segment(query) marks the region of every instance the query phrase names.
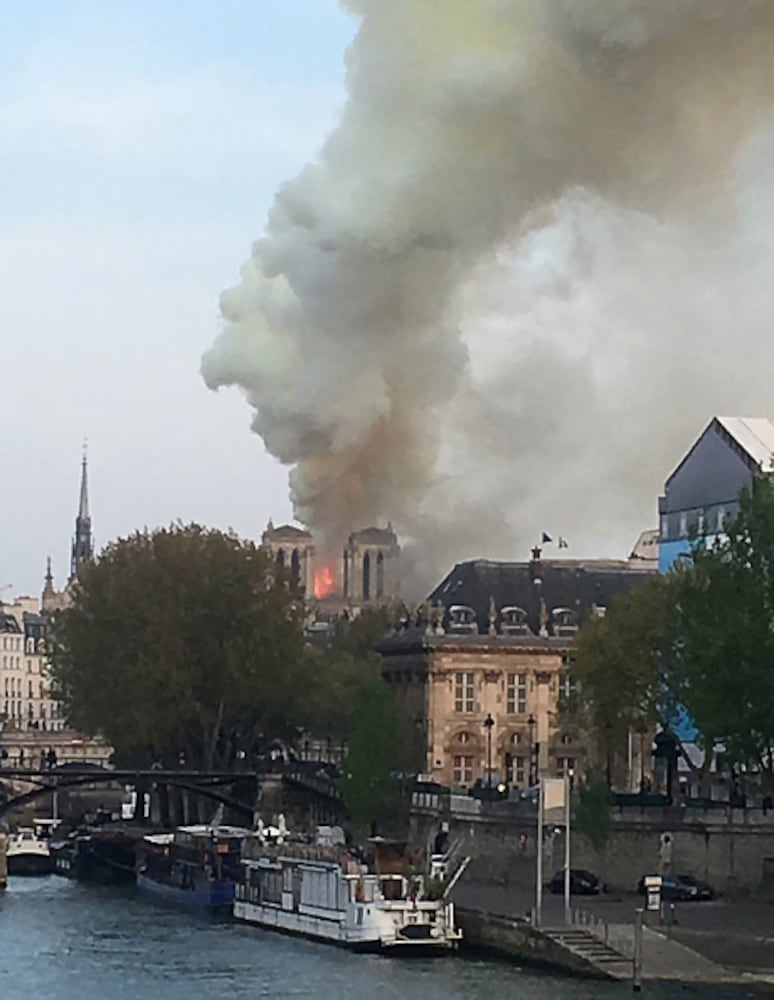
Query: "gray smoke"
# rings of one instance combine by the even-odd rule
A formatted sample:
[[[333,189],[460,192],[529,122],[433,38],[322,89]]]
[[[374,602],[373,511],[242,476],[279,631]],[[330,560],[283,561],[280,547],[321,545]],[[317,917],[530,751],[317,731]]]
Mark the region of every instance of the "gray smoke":
[[[655,497],[678,455],[714,412],[767,413],[772,310],[762,282],[771,262],[771,96],[774,91],[774,4],[767,0],[348,0],[361,26],[347,57],[348,101],[338,125],[315,160],[280,190],[238,284],[222,295],[223,330],[201,366],[208,386],[240,385],[255,411],[253,426],[272,454],[288,466],[296,515],[330,540],[370,523],[391,521],[416,550],[420,590],[457,558],[479,555],[521,558],[543,528],[569,536],[573,553],[618,551],[655,520]]]

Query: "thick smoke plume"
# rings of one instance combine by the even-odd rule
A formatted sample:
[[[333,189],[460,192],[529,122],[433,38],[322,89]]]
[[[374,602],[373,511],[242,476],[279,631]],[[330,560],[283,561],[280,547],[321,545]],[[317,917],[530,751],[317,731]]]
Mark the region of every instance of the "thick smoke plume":
[[[278,192],[265,229],[234,287],[222,295],[223,330],[202,364],[208,386],[239,385],[255,411],[253,425],[271,453],[291,467],[291,490],[297,516],[331,540],[365,524],[391,522],[415,545],[424,585],[457,558],[480,554],[520,559],[543,528],[569,536],[573,551],[608,551],[629,544],[640,528],[655,525],[655,498],[672,464],[713,413],[765,414],[769,399],[772,312],[765,282],[772,256],[771,101],[774,90],[774,3],[769,0],[347,0],[361,27],[347,56],[348,99],[339,124],[313,162]]]

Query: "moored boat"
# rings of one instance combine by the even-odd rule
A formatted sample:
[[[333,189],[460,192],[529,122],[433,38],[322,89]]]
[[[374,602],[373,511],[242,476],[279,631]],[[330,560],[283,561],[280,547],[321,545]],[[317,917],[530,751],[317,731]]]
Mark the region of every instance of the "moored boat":
[[[7,850],[7,870],[9,875],[37,876],[51,874],[53,866],[46,829],[36,825],[36,827],[21,827],[16,832],[9,835]]]
[[[443,885],[413,870],[402,844],[376,839],[369,840],[367,849],[359,855],[342,844],[325,843],[307,844],[295,840],[272,844],[260,830],[244,840],[242,863],[244,874],[235,894],[234,915],[238,920],[290,933],[294,933],[363,951],[441,953],[455,948],[461,939],[461,931],[455,926],[454,907]]]
[[[97,829],[76,831],[65,839],[52,841],[50,849],[55,874],[78,880],[106,884],[120,883],[135,880],[135,837],[120,829]]]
[[[243,828],[219,825],[180,826],[174,832],[146,836],[140,843],[138,851],[137,885],[139,889],[169,903],[231,914],[235,895],[235,885],[241,874],[239,863],[241,844],[248,831]]]

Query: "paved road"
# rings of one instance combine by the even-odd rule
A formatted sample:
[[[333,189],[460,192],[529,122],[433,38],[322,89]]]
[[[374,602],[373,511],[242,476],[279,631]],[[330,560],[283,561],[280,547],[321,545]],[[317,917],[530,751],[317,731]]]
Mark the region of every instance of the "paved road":
[[[731,901],[722,899],[708,902],[675,903],[676,925],[668,931],[676,939],[714,960],[738,968],[774,969],[774,904],[758,901]],[[468,882],[463,878],[454,891],[454,899],[460,905],[513,916],[526,916],[534,905],[534,893],[520,888]],[[635,910],[643,905],[643,899],[635,894],[617,893],[595,897],[572,897],[572,906],[581,910],[591,918],[613,924],[633,923]],[[543,925],[562,925],[564,917],[562,897],[546,893],[544,897]],[[658,921],[652,921],[652,927],[659,928]]]

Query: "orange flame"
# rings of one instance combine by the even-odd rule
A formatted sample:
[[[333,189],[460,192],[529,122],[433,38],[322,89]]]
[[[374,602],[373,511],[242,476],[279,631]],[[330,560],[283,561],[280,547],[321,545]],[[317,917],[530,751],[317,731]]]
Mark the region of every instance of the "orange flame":
[[[314,572],[314,592],[315,598],[320,599],[327,597],[333,592],[335,584],[333,573],[330,567],[326,566]]]

